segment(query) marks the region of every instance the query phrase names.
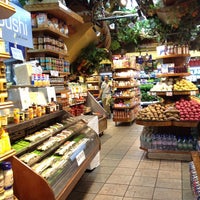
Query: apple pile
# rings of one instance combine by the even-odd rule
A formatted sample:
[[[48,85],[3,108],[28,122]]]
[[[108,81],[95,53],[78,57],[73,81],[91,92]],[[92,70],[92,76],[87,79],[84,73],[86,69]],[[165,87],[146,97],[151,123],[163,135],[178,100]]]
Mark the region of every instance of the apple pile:
[[[181,122],[183,120],[187,120],[191,121],[196,120],[200,120],[200,104],[193,100],[181,99],[175,103],[175,108],[179,110],[180,118]]]

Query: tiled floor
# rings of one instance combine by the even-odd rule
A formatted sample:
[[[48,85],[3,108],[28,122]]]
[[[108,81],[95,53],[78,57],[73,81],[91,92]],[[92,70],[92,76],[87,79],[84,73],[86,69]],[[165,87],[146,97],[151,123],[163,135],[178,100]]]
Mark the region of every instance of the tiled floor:
[[[66,200],[193,200],[192,194],[189,181],[188,162],[157,160],[150,160],[145,157],[145,153],[141,150],[139,148],[140,143],[139,138],[142,128],[143,127],[133,123],[132,125],[120,125],[116,126],[112,120],[108,120],[108,127],[103,136],[100,137],[102,144],[100,166],[89,172],[85,172],[81,179],[76,186],[70,195]]]

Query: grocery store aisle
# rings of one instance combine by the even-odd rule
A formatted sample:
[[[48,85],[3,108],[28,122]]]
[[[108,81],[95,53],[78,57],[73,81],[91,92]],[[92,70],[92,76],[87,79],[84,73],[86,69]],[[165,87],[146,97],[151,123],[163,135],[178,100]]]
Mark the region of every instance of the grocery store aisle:
[[[139,137],[143,127],[133,123],[132,125],[123,125],[115,126],[114,122],[110,119],[108,121],[108,128],[100,138],[102,143],[101,156],[101,161],[100,166],[90,172],[86,172],[76,186],[70,195],[66,200],[192,200],[193,198],[190,186],[188,162],[157,160],[150,160],[145,157],[145,153],[139,149],[140,141]]]

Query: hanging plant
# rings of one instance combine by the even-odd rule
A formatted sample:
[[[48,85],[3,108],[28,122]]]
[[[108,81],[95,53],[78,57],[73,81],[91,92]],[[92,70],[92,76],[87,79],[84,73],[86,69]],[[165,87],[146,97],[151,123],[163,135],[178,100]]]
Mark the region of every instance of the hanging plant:
[[[78,57],[71,65],[72,70],[74,74],[78,75],[87,76],[92,74],[96,71],[99,71],[101,61],[109,57],[107,56],[109,55],[107,49],[103,48],[99,48],[93,43],[92,43],[82,50]]]

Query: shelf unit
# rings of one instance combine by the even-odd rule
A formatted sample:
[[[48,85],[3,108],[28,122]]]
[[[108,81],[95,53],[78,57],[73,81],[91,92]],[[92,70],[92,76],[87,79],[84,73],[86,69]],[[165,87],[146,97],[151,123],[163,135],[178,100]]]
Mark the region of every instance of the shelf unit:
[[[87,87],[89,92],[96,98],[99,96],[100,89],[101,77],[98,75],[94,75],[87,77],[86,80]]]
[[[181,133],[183,137],[185,137],[189,136],[188,133],[192,128],[197,129],[197,128],[199,124],[199,120],[186,120],[179,121],[175,120],[165,121],[153,121],[149,120],[149,121],[145,120],[137,119],[136,124],[144,126],[144,134],[148,134],[145,132],[145,128],[149,127],[150,129],[155,130],[160,128],[162,130],[159,133],[161,136],[167,133],[167,134],[171,134],[170,131],[175,131],[172,133],[176,136]],[[183,150],[174,150],[158,149],[154,149],[151,147],[146,147],[144,146],[142,138],[145,135],[141,135],[141,149],[147,152],[147,154],[146,154],[148,158],[156,159],[185,160],[190,161],[191,159],[190,150],[185,151]],[[199,91],[158,91],[154,92],[151,92],[152,95],[156,95],[161,97],[164,99],[163,103],[172,102],[178,100],[183,97],[186,97],[191,95],[195,95]],[[187,54],[185,55],[173,55],[161,56],[156,59],[162,59],[163,63],[175,63],[175,66],[182,65],[188,60],[189,55]],[[191,74],[189,73],[164,73],[162,74],[158,74],[157,76],[158,78],[169,77],[183,77],[188,76]],[[152,138],[152,134],[150,133],[150,134]],[[187,136],[186,134],[187,131]]]
[[[55,151],[67,141],[81,134],[85,135],[89,139],[86,144],[77,149],[68,159],[66,157],[65,164],[59,170],[48,178],[49,179],[44,178],[39,174],[34,171],[32,167],[33,163],[29,165],[25,163],[20,159],[21,155],[34,151],[39,145],[48,140],[51,136],[45,137],[35,142],[31,145],[27,147],[22,151],[18,152],[15,156],[10,157],[9,160],[12,162],[14,178],[14,192],[16,197],[21,200],[28,200],[26,199],[35,200],[47,199],[50,200],[62,200],[66,199],[85,171],[92,160],[96,155],[100,149],[100,141],[98,135],[91,129],[87,125],[84,121],[80,120],[72,120],[73,118],[62,127],[62,129],[54,130],[53,136],[59,134],[63,130],[73,131],[73,133],[53,147],[49,149],[43,153],[41,158],[34,161],[34,162],[38,163],[39,161],[49,157],[54,154]],[[48,114],[19,124],[13,125],[8,126],[7,130],[8,130],[11,138],[12,144],[23,139],[27,136],[32,134],[43,129],[51,126],[56,123],[62,123],[70,117],[69,113],[62,110],[54,113]],[[80,163],[78,159],[79,154],[83,154],[82,160]],[[40,184],[41,190],[36,189]]]
[[[139,86],[136,79],[135,78],[135,73],[137,73],[137,70],[133,68],[126,66],[128,67],[116,67],[116,69],[114,65],[113,69],[114,73],[113,78],[114,81],[113,86],[115,89],[115,91],[113,95],[114,102],[113,109],[113,120],[116,126],[118,122],[127,122],[131,124],[135,119],[138,111],[140,107],[140,93]]]
[[[6,19],[13,15],[15,12],[15,8],[8,4],[1,1],[0,4],[0,14],[1,12],[0,17],[2,19]]]
[[[83,18],[71,10],[59,1],[57,2],[42,3],[37,3],[29,4],[24,6],[25,9],[33,14],[44,13],[51,16],[56,18],[66,24],[69,30],[68,34],[64,34],[57,29],[52,26],[45,24],[41,26],[33,27],[32,32],[33,30],[33,36],[37,45],[35,49],[31,49],[27,50],[27,58],[34,58],[38,59],[43,69],[43,73],[48,73],[50,76],[50,85],[55,87],[56,95],[59,100],[62,92],[67,89],[67,78],[70,73],[68,69],[64,69],[69,59],[68,58],[69,53],[68,44],[72,35],[72,29],[76,30],[80,25],[84,23]],[[52,40],[59,41],[59,45],[55,45],[59,47],[62,43],[62,48],[51,48],[51,46],[47,45],[43,45],[40,47],[38,40],[38,38],[44,42],[44,44],[49,44],[45,42],[46,41],[50,41],[49,37],[54,39]],[[59,63],[57,68],[55,68],[52,60],[50,62],[48,57],[58,59],[55,63]],[[58,72],[56,76],[51,73],[53,70]],[[45,61],[43,60],[45,56]]]

